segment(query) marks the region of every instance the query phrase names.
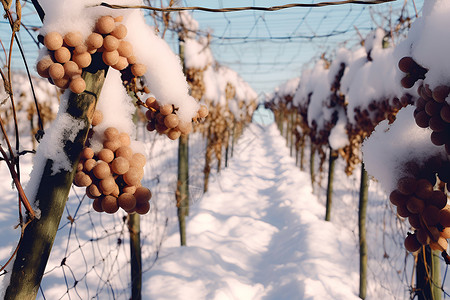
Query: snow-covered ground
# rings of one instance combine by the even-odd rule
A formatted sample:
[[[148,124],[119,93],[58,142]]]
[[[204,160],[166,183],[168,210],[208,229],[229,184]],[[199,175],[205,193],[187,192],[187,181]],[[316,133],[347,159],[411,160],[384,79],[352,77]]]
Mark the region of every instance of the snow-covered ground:
[[[200,202],[192,207],[187,226],[188,247],[179,247],[179,237],[178,232],[168,237],[160,254],[160,259],[152,270],[146,274],[144,294],[150,299],[357,299],[358,279],[353,236],[351,231],[323,221],[325,209],[313,194],[308,175],[298,170],[274,124],[264,128],[254,125],[248,129],[227,169],[223,171]]]

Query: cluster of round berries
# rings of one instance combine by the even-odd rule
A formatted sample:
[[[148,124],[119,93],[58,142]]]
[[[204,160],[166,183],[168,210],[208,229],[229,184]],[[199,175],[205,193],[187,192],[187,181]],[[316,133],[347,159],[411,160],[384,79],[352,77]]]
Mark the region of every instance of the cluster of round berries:
[[[193,127],[191,122],[184,122],[180,120],[176,113],[177,108],[176,108],[171,104],[167,104],[160,106],[154,97],[148,97],[145,103],[145,107],[148,109],[145,114],[148,121],[147,126],[147,131],[152,131],[156,130],[159,134],[166,134],[170,139],[175,140],[179,138],[181,134],[187,135],[192,131]],[[201,105],[197,113],[197,116],[192,120],[194,121],[205,118],[208,114],[208,109],[205,105]]]
[[[123,40],[127,34],[127,27],[121,23],[124,17],[114,18],[110,16],[102,16],[96,22],[95,29],[84,41],[81,32],[69,32],[63,36],[59,33],[54,31],[46,34],[44,38],[44,44],[48,50],[49,54],[41,58],[38,62],[36,67],[39,75],[50,80],[54,84],[60,88],[64,89],[69,88],[73,92],[78,94],[83,92],[86,88],[86,83],[82,77],[81,79],[82,69],[90,66],[92,61],[92,55],[97,52],[102,54],[103,63],[118,70],[123,70],[129,67],[133,75],[137,77],[145,75],[146,70],[146,66],[138,63],[136,58],[133,54],[133,48],[130,42]]]
[[[450,86],[444,85],[437,86],[432,91],[427,84],[421,84],[418,88],[418,92],[420,96],[417,101],[414,113],[415,120],[417,125],[422,128],[426,128],[428,127],[432,130],[431,139],[432,143],[438,146],[445,145],[446,154],[450,154],[450,105],[445,100],[448,96],[450,92]]]
[[[433,250],[447,251],[447,239],[450,238],[450,205],[447,205],[447,196],[444,191],[445,187],[450,181],[450,162],[437,157],[432,157],[425,163],[423,168],[419,168],[415,162],[410,162],[406,164],[407,171],[408,175],[399,179],[397,183],[397,189],[391,192],[389,201],[397,207],[397,214],[402,217],[407,218],[415,233],[409,233],[405,240],[405,248],[409,251],[413,252],[418,250],[423,245],[429,245]],[[435,185],[439,188],[434,189]]]
[[[407,56],[402,58],[398,61],[398,66],[400,70],[406,74],[401,80],[401,85],[405,88],[409,88],[413,87],[416,81],[420,79],[424,79],[427,72],[427,69],[424,68],[417,63],[412,57]]]
[[[86,195],[93,200],[93,209],[99,212],[114,213],[118,211],[119,207],[129,213],[136,212],[140,214],[146,214],[150,208],[150,203],[151,193],[149,189],[141,186],[141,181],[144,174],[143,168],[146,162],[145,156],[140,153],[134,153],[130,146],[130,138],[127,133],[119,132],[115,127],[109,127],[104,132],[104,137],[103,148],[97,153],[87,146],[83,149],[76,173],[74,179],[74,185],[82,187],[86,187]],[[101,112],[96,111],[92,122],[93,126],[97,125],[102,118]]]

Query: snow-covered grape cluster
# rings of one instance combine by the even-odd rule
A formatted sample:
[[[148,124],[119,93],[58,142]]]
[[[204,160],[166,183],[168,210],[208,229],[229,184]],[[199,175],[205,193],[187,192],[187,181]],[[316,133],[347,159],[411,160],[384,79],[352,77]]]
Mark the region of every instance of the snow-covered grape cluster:
[[[145,106],[148,110],[146,111],[147,127],[146,127],[148,131],[156,131],[161,134],[165,134],[172,140],[176,140],[183,134],[188,135],[193,129],[191,122],[184,122],[180,120],[176,113],[178,108],[171,104],[160,105],[153,96],[146,99]],[[194,121],[205,118],[208,114],[208,109],[205,105],[201,105],[196,116],[193,120]]]
[[[450,92],[450,85],[439,85],[431,89],[429,85],[422,82],[418,87],[417,91],[420,96],[416,102],[416,108],[414,112],[414,116],[416,124],[423,129],[428,127],[433,131],[431,135],[431,142],[436,145],[439,146],[445,145],[446,152],[450,155],[450,106],[445,100],[448,96]],[[413,79],[418,79],[423,78],[427,71],[426,69],[422,67],[410,57],[403,57],[399,62],[399,69],[408,74],[402,79],[402,85],[405,87],[411,87],[411,84],[414,84]],[[404,78],[408,78],[409,82]]]
[[[43,40],[45,46],[48,50],[48,54],[42,57],[38,62],[36,68],[39,75],[45,78],[49,78],[50,82],[63,89],[70,88],[71,91],[78,94],[83,92],[86,88],[86,83],[82,77],[81,79],[82,69],[89,67],[93,61],[91,56],[97,53],[101,53],[103,62],[117,70],[122,71],[129,69],[133,76],[139,77],[144,75],[146,71],[146,66],[137,62],[137,58],[133,55],[133,47],[130,42],[123,40],[127,34],[127,27],[119,22],[123,21],[123,17],[101,16],[96,22],[94,31],[84,40],[82,34],[76,31],[69,32],[63,36],[59,32],[53,31],[46,34]]]
[[[418,250],[423,245],[429,245],[433,249],[443,251],[447,249],[447,239],[450,238],[450,205],[447,205],[447,197],[445,191],[447,185],[450,181],[450,161],[444,160],[440,156],[429,158],[421,169],[416,162],[411,161],[406,164],[406,176],[400,178],[397,183],[397,188],[390,193],[390,200],[397,208],[398,215],[407,219],[415,232],[409,233],[405,240],[405,246],[407,250],[413,252]]]
[[[93,200],[93,209],[99,212],[114,213],[118,211],[119,207],[129,213],[136,212],[140,214],[146,214],[150,208],[150,203],[151,193],[149,189],[141,186],[141,181],[144,174],[143,168],[146,163],[146,159],[144,155],[140,153],[134,153],[130,145],[130,139],[129,135],[113,127],[108,127],[103,134],[104,140],[102,149],[96,153],[89,146],[89,139],[86,146],[83,150],[74,179],[74,184],[81,187],[86,187],[86,195]],[[91,132],[95,131],[95,126],[101,122],[102,114],[98,111],[96,111],[92,120],[93,128]]]

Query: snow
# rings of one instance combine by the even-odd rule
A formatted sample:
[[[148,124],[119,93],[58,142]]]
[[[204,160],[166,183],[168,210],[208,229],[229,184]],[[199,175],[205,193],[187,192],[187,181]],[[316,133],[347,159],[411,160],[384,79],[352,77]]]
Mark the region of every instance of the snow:
[[[267,127],[250,126],[236,150],[237,156],[230,163],[230,167],[221,172],[220,178],[212,184],[200,203],[192,207],[187,223],[188,246],[179,248],[179,233],[169,236],[161,253],[161,258],[155,266],[146,276],[145,295],[152,299],[352,299],[358,299],[355,293],[357,275],[355,265],[351,263],[353,238],[352,233],[323,220],[325,210],[312,193],[311,185],[305,184],[309,179],[307,173],[300,172],[295,166],[295,160],[288,156],[288,149],[282,146],[284,141],[273,124]]]
[[[211,51],[207,45],[207,38],[203,38],[198,41],[194,39],[185,39],[184,44],[185,42],[185,65],[187,69],[192,68],[201,70],[205,68],[213,63],[213,57]]]
[[[445,150],[431,143],[430,136],[432,131],[428,128],[424,129],[417,126],[412,116],[415,108],[411,105],[399,111],[393,124],[389,125],[387,120],[381,122],[375,129],[371,135],[364,143],[362,149],[363,153],[363,157],[367,172],[378,180],[380,184],[388,194],[395,189],[398,179],[406,175],[403,170],[405,163],[409,161],[414,161],[418,163],[420,168],[424,164],[427,158],[441,155],[445,158]]]
[[[190,96],[187,82],[183,73],[181,62],[179,57],[173,53],[169,45],[155,33],[154,29],[146,24],[142,11],[138,10],[131,10],[131,13],[126,15],[123,24],[129,28],[125,40],[132,42],[135,55],[139,62],[147,66],[147,71],[144,77],[152,93],[161,105],[168,104],[173,104],[180,109],[176,113],[182,121],[189,122],[197,113],[199,106],[196,100]]]
[[[445,29],[450,27],[450,19],[447,17],[450,12],[450,4],[446,1],[436,1],[428,13],[424,12],[423,19],[423,26],[411,28],[411,38],[404,43],[412,43],[412,55],[420,65],[430,70],[427,74],[425,82],[430,84],[431,89],[442,84],[449,84],[450,80],[448,74],[448,70],[450,70],[450,63],[447,58],[450,50],[450,43],[448,31]],[[416,30],[420,31],[417,33],[413,32]]]
[[[347,122],[347,120],[344,109],[339,109],[338,112],[338,120],[335,126],[331,129],[330,134],[328,140],[331,148],[335,150],[337,150],[344,147],[349,144],[346,128]]]
[[[136,109],[135,105],[131,102],[126,90],[122,84],[119,71],[111,69],[108,72],[97,103],[96,109],[102,112],[104,121],[95,127],[95,132],[93,136],[90,140],[91,147],[96,153],[103,148],[103,133],[106,128],[111,127],[120,128],[120,132],[128,133],[131,137],[135,137],[136,126],[133,121],[133,114],[135,113]]]

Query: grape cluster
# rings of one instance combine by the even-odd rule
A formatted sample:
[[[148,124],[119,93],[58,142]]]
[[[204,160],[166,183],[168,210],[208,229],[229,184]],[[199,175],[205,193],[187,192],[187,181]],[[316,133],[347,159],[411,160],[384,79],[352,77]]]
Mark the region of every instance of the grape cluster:
[[[433,88],[423,82],[418,86],[417,91],[419,97],[416,102],[416,108],[414,112],[415,123],[422,128],[430,128],[432,131],[431,138],[431,142],[436,145],[439,146],[445,145],[446,152],[450,155],[450,105],[445,101],[450,93],[450,85],[439,85]],[[399,69],[407,74],[402,80],[402,85],[406,88],[412,87],[418,79],[424,79],[427,70],[421,66],[410,57],[403,57],[399,62]]]
[[[145,102],[145,107],[148,109],[145,114],[148,121],[147,124],[147,131],[156,131],[161,134],[165,134],[172,140],[178,139],[182,134],[187,135],[192,131],[193,127],[191,122],[185,122],[181,121],[175,112],[179,109],[171,104],[160,105],[154,97],[148,97]],[[192,120],[194,121],[205,118],[208,114],[208,109],[205,105],[201,105],[197,113],[197,116]]]
[[[136,212],[140,214],[145,214],[150,210],[150,205],[149,201],[152,195],[149,189],[141,186],[141,181],[144,174],[143,168],[146,162],[145,156],[140,153],[134,153],[130,145],[130,138],[127,133],[119,132],[115,127],[110,127],[104,130],[104,138],[103,147],[98,153],[94,153],[93,149],[87,146],[83,149],[74,179],[74,185],[82,187],[86,187],[86,195],[93,200],[93,209],[99,212],[114,213],[118,211],[119,207],[129,213]],[[101,122],[102,116],[100,112],[96,110],[92,123],[94,126]]]
[[[391,192],[389,197],[392,204],[396,206],[398,215],[407,219],[415,232],[409,233],[405,240],[405,248],[409,251],[413,252],[418,250],[423,245],[428,245],[435,250],[445,251],[447,248],[447,239],[450,238],[450,205],[447,205],[447,196],[445,192],[446,187],[450,180],[450,162],[439,157],[432,157],[425,162],[424,167],[420,168],[415,162],[406,163],[407,175],[399,179],[397,183],[397,188]]]
[[[86,88],[86,84],[83,78],[81,77],[82,69],[89,67],[92,61],[92,55],[97,52],[102,54],[103,62],[107,65],[121,71],[129,69],[132,74],[137,77],[143,76],[146,72],[146,66],[137,62],[137,60],[133,53],[133,48],[130,42],[123,40],[127,34],[127,27],[121,23],[124,17],[114,18],[110,16],[102,16],[96,22],[94,31],[84,40],[81,32],[69,32],[63,36],[59,33],[55,31],[47,33],[42,41],[48,50],[48,54],[41,58],[38,62],[36,68],[39,75],[45,78],[49,78],[50,82],[63,89],[69,88],[71,91],[78,94],[83,92]]]
[[[431,136],[431,142],[436,145],[439,146],[445,145],[446,152],[450,155],[450,105],[445,100],[450,92],[450,86],[442,85],[438,86],[431,90],[428,85],[421,84],[418,88],[418,92],[420,96],[416,103],[416,108],[414,112],[415,123],[421,128],[425,128],[429,127],[432,131]]]
[[[402,58],[398,61],[398,66],[400,70],[406,74],[401,80],[401,85],[405,88],[409,88],[413,87],[416,81],[420,79],[424,79],[427,72],[427,69],[424,68],[417,63],[412,57],[407,56]]]

